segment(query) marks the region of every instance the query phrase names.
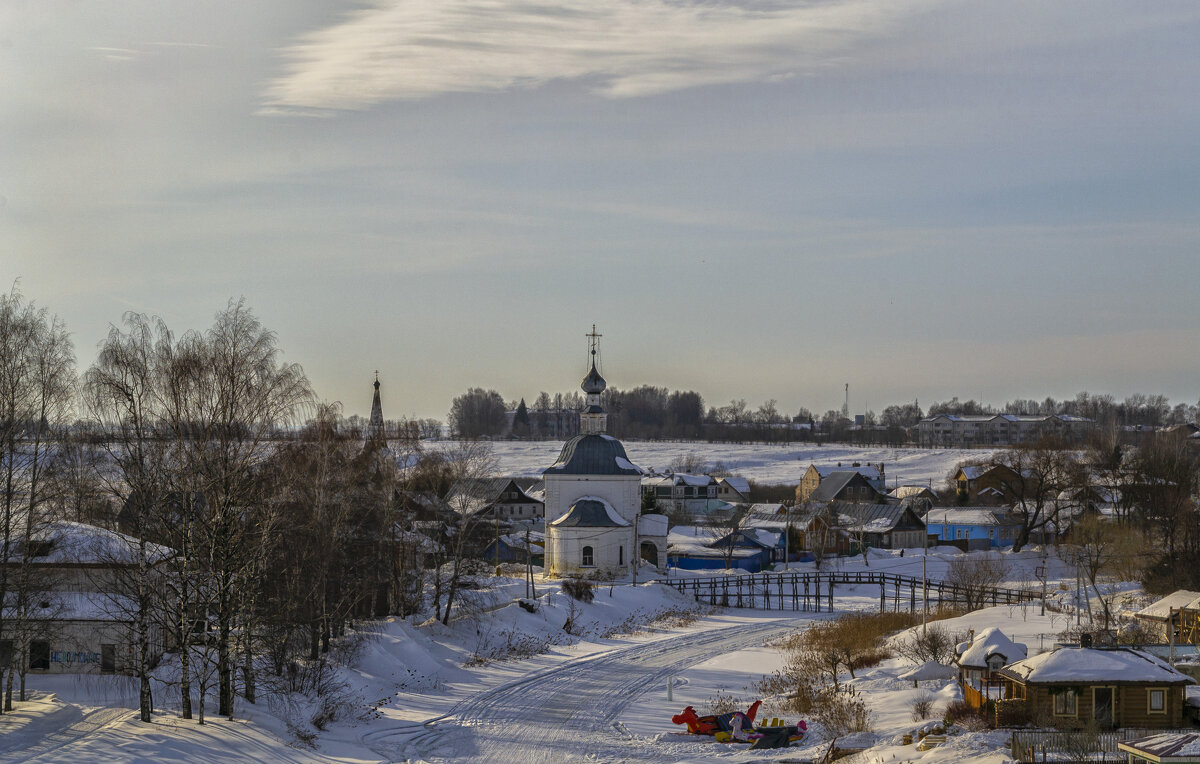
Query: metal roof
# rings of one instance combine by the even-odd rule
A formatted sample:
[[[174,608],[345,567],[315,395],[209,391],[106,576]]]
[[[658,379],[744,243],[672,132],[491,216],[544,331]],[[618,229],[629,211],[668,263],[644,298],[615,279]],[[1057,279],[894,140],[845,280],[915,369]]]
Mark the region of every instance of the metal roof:
[[[630,523],[621,518],[611,506],[601,499],[595,498],[585,498],[576,501],[563,516],[551,522],[552,526],[557,528],[568,527],[628,527]]]
[[[592,475],[642,475],[642,471],[630,462],[620,441],[610,436],[601,434],[576,435],[565,443],[555,464],[543,471],[543,474]]]

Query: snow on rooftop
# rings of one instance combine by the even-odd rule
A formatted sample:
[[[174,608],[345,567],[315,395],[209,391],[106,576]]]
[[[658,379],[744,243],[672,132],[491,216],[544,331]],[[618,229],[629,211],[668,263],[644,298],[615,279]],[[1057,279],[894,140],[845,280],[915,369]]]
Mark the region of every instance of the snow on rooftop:
[[[1001,672],[1024,682],[1047,683],[1129,682],[1153,682],[1167,684],[1194,684],[1195,680],[1173,668],[1165,662],[1146,653],[1130,649],[1107,650],[1091,648],[1062,647],[1006,666]]]
[[[1158,620],[1166,620],[1169,616],[1170,611],[1185,608],[1194,610],[1200,608],[1200,592],[1185,590],[1180,589],[1166,596],[1137,612],[1136,615],[1140,617]]]
[[[1006,664],[1024,659],[1028,653],[1025,645],[1011,640],[998,628],[991,627],[980,631],[971,642],[960,643],[956,648],[957,660],[960,666],[974,668],[987,668],[987,658],[997,654],[1004,657]]]
[[[834,472],[845,471],[857,472],[865,478],[870,479],[879,479],[882,475],[876,466],[869,464],[855,466],[836,464],[832,465],[826,464],[821,465],[813,464],[814,468],[823,480]]]
[[[1181,760],[1200,760],[1200,733],[1161,733],[1127,741],[1118,742],[1119,747],[1123,750],[1152,755],[1159,759],[1170,761]]]
[[[40,564],[95,564],[120,565],[137,563],[138,540],[133,536],[86,524],[63,520],[50,522],[35,530],[33,535],[37,541],[50,542],[48,553],[34,558],[34,562]],[[174,553],[167,547],[147,542],[146,552],[151,562],[159,561]]]

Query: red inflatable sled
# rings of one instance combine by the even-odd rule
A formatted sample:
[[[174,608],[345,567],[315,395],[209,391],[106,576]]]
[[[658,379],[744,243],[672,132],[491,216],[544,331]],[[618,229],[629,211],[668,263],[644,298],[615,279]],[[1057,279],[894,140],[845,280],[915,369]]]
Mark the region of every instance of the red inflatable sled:
[[[740,729],[748,729],[752,727],[754,720],[762,701],[760,700],[752,704],[745,713],[735,712],[718,715],[699,716],[692,706],[688,706],[679,714],[673,716],[672,721],[676,724],[686,724],[690,733],[712,736],[721,731],[730,732],[734,729],[734,716],[744,717]]]

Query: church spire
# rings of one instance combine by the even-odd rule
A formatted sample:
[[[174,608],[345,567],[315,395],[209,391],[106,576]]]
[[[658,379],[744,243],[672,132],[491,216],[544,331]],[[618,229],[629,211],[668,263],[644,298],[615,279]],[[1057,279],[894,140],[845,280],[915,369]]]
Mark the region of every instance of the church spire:
[[[379,372],[376,370],[375,375],[373,401],[367,431],[368,440],[375,440],[380,441],[384,440],[384,424],[379,390],[380,384],[378,376]]]
[[[596,328],[593,323],[592,332],[586,335],[589,340],[590,370],[582,382],[581,387],[585,394],[585,407],[581,414],[581,433],[586,434],[603,434],[606,429],[607,415],[600,403],[600,396],[606,388],[606,382],[596,369],[596,360],[598,352],[598,341],[601,335],[596,332]]]

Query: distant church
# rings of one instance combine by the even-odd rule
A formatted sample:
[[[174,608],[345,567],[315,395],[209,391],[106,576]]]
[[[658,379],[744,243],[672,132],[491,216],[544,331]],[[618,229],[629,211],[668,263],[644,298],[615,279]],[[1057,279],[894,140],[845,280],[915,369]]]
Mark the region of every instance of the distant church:
[[[640,514],[642,469],[630,462],[620,441],[606,433],[607,416],[599,400],[607,385],[595,366],[599,336],[594,326],[589,338],[591,367],[581,386],[587,400],[580,416],[580,433],[565,443],[555,464],[545,470],[545,567],[547,575],[554,577],[573,575],[604,577],[611,576],[621,577],[632,573],[634,560],[639,557],[661,569],[666,565],[667,517],[659,514]]]
[[[386,444],[384,423],[380,397],[380,384],[377,370],[373,385],[374,391],[371,411],[366,433],[366,439],[371,442]]]

